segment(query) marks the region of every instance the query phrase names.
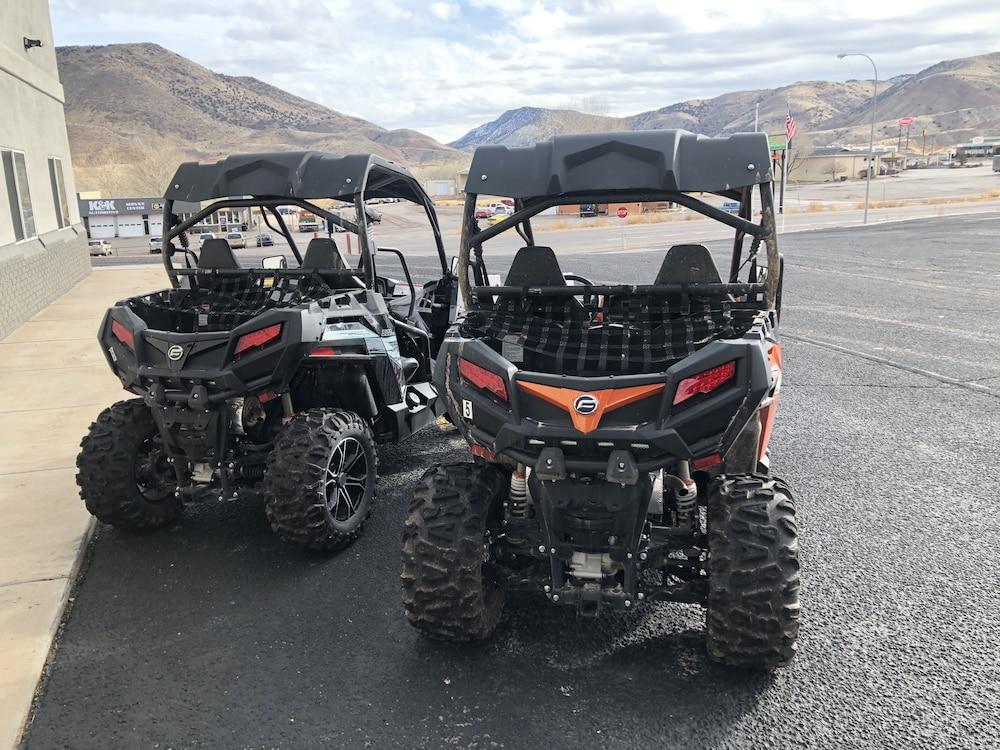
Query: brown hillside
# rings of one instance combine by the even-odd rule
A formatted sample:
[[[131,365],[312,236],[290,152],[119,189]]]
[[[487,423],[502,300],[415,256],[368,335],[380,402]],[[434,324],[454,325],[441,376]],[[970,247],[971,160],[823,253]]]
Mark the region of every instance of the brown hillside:
[[[183,159],[215,159],[230,153],[292,149],[319,149],[341,153],[374,152],[411,166],[432,165],[463,159],[461,154],[423,134],[406,130],[389,130],[301,98],[256,79],[219,74],[154,44],[124,44],[101,46],[59,47],[57,51],[61,78],[66,94],[66,116],[79,190],[100,190],[106,194],[159,194],[174,167]]]

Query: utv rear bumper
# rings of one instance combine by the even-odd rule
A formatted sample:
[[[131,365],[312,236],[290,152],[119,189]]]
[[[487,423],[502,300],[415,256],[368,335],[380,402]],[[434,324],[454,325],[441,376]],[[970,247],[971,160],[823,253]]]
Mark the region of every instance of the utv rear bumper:
[[[574,474],[604,475],[616,482],[634,483],[634,477],[682,460],[721,463],[741,432],[778,384],[768,356],[772,343],[758,325],[741,338],[713,342],[659,374],[580,377],[521,371],[480,340],[447,339],[442,347],[436,372],[438,391],[446,393],[451,416],[481,456],[484,451],[533,468],[540,478],[555,480]],[[679,384],[686,379],[731,362],[735,372],[723,386],[674,404]],[[629,389],[640,396],[608,410],[588,422],[572,411],[579,396],[595,396],[608,401]],[[460,358],[502,378],[506,399],[469,381],[458,370]]]
[[[185,333],[151,329],[125,305],[116,305],[105,314],[98,337],[109,365],[127,390],[152,398],[158,404],[183,404],[194,409],[216,408],[230,398],[286,385],[306,352],[302,336],[303,318],[297,310],[273,310],[229,331]],[[237,344],[242,336],[277,325],[279,333],[263,346],[237,353]]]

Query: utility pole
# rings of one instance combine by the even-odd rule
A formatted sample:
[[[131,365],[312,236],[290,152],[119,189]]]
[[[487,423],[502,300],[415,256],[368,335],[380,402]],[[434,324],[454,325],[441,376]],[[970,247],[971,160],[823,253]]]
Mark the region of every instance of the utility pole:
[[[872,174],[874,168],[874,135],[877,111],[878,75],[877,68],[872,58],[868,55],[864,53],[841,53],[836,57],[843,59],[850,56],[861,56],[866,58],[872,65],[875,77],[872,104],[872,116],[870,134],[869,155],[866,176],[866,184],[863,223],[867,225],[869,202],[870,186]]]
[[[754,127],[754,132],[758,132],[759,110],[759,102],[755,104]]]

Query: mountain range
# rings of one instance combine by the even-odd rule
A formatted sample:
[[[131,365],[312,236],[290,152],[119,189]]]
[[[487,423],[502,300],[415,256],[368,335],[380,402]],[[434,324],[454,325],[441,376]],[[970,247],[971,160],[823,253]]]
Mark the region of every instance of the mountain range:
[[[560,132],[594,132],[611,129],[626,130],[680,128],[711,135],[753,130],[756,105],[760,129],[772,133],[784,132],[786,115],[790,110],[796,118],[799,133],[816,146],[867,142],[870,124],[873,80],[850,80],[845,82],[803,81],[773,89],[737,91],[706,99],[690,100],[625,117],[594,115],[571,110],[524,107],[506,111],[494,120],[472,130],[449,145],[466,151],[485,144],[523,146]],[[915,117],[911,132],[919,135],[925,126],[943,147],[985,132],[1000,133],[1000,52],[940,62],[917,73],[898,76],[879,84],[876,140],[895,142],[899,133],[898,118],[905,116]]]
[[[65,113],[79,190],[99,190],[107,194],[159,194],[180,160],[215,159],[235,152],[312,149],[344,153],[373,152],[411,166],[464,162],[468,157],[426,135],[407,129],[390,130],[291,94],[255,78],[221,75],[153,43],[57,47],[60,76],[66,93]]]
[[[370,151],[411,166],[420,176],[449,176],[469,162],[469,151],[482,144],[526,145],[559,133],[680,127],[714,136],[753,129],[756,105],[761,130],[780,134],[789,108],[797,119],[800,144],[811,146],[867,143],[873,81],[804,81],[777,88],[732,92],[711,98],[684,101],[625,117],[534,107],[514,108],[447,145],[412,129],[388,129],[297,96],[252,77],[221,75],[153,43],[57,47],[60,74],[66,96],[65,110],[78,188],[110,195],[158,194],[178,163],[190,159],[216,159],[233,152],[314,149],[344,153]],[[896,142],[899,116],[914,116],[913,137],[926,127],[941,148],[978,134],[1000,133],[1000,52],[940,62],[917,73],[879,82],[877,140]]]

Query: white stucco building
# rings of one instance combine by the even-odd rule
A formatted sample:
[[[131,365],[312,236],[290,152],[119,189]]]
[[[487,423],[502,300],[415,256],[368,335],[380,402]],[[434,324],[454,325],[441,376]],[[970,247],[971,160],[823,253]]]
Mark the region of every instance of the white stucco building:
[[[91,269],[79,213],[63,108],[64,96],[58,72],[47,0],[0,0],[0,193],[0,339],[68,289]]]

